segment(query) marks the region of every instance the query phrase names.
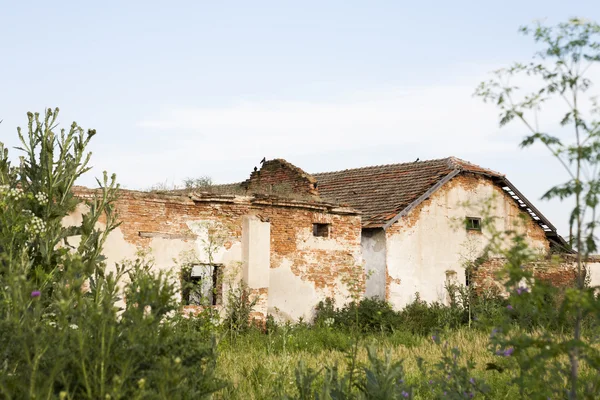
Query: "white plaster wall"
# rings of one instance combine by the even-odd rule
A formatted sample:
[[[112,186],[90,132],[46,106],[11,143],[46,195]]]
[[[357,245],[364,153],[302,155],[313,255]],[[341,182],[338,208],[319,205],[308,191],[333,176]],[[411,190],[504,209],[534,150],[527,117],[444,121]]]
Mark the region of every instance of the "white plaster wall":
[[[328,297],[333,297],[337,306],[342,306],[352,300],[350,291],[344,281],[349,277],[345,276],[337,276],[332,284],[325,288],[316,287],[315,283],[295,274],[291,268],[294,262],[291,257],[298,257],[297,253],[289,258],[283,257],[277,260],[277,265],[270,269],[268,307],[268,311],[277,321],[296,321],[300,318],[310,322],[314,317],[315,306],[321,301]],[[361,274],[363,261],[358,243],[350,250],[347,244],[338,241],[333,237],[314,237],[311,226],[304,229],[297,229],[295,238],[298,251],[302,253],[302,262],[306,268],[315,267],[320,269],[322,262],[312,250],[345,252],[348,256],[348,263],[356,267]],[[323,264],[323,268],[330,268],[331,266]],[[334,223],[332,229],[336,228]]]
[[[361,242],[362,255],[364,262],[365,271],[367,275],[365,297],[378,297],[385,300],[386,288],[386,237],[384,229],[369,229],[362,231]]]
[[[591,286],[600,286],[600,262],[595,262],[593,263],[588,263],[587,266],[589,270],[590,274],[590,282]]]
[[[256,289],[265,288],[269,288],[270,260],[270,222],[263,222],[254,216],[243,216],[242,237],[243,263],[243,280],[247,283],[249,288]]]
[[[303,280],[292,272],[291,267],[292,263],[291,260],[284,259],[277,268],[271,269],[270,274],[270,282],[268,302],[268,313],[274,316],[277,321],[296,321],[301,317],[306,320],[312,320],[314,306],[322,299],[315,287],[313,283]]]
[[[463,222],[465,217],[483,217],[482,206],[485,202],[491,202],[491,212],[499,218],[494,221],[496,229],[502,231],[515,228],[515,224],[519,221],[518,210],[511,198],[495,189],[492,183],[486,180],[481,180],[475,186],[451,182],[432,195],[429,201],[424,202],[421,208],[417,207],[406,217],[396,222],[397,226],[387,232],[387,249],[386,256],[388,272],[391,282],[389,288],[389,300],[396,309],[400,309],[414,300],[417,291],[422,300],[447,302],[445,287],[447,272],[455,270],[457,283],[465,284],[465,261],[475,259],[480,256],[485,245],[488,241],[486,232],[466,231]],[[530,239],[530,246],[544,252],[548,243],[543,239]]]
[[[242,247],[240,241],[228,240],[230,246],[226,247],[223,243],[227,240],[222,240],[215,245],[209,237],[209,226],[216,227],[219,232],[226,232],[225,227],[218,227],[218,222],[210,221],[195,221],[191,220],[187,224],[192,232],[197,235],[195,239],[186,239],[162,237],[152,237],[148,248],[144,249],[125,240],[122,230],[118,227],[108,235],[102,254],[106,257],[107,272],[114,271],[116,264],[135,259],[141,250],[144,250],[148,259],[153,261],[155,270],[161,270],[170,271],[174,282],[178,284],[178,275],[179,265],[186,262],[199,262],[208,263],[211,258],[213,263],[223,264],[227,268],[223,292],[225,293],[232,284],[240,280],[240,268],[242,257]],[[73,226],[81,224],[82,214],[88,212],[88,207],[81,203],[72,214],[62,220],[63,226]],[[77,235],[69,238],[69,243],[73,246],[77,246],[80,239]],[[213,243],[213,251],[207,251],[209,242]],[[106,225],[98,223],[97,228],[104,229]],[[224,304],[227,299],[223,295]]]

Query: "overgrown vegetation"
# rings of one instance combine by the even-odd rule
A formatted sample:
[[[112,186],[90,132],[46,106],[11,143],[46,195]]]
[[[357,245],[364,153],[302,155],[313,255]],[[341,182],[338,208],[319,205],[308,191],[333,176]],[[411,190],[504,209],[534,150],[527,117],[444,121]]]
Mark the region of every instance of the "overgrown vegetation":
[[[9,399],[34,398],[80,399],[85,398],[202,398],[221,388],[224,383],[215,376],[215,345],[176,313],[175,289],[169,276],[151,271],[152,265],[141,259],[108,268],[101,253],[107,235],[119,224],[113,208],[118,188],[114,175],[110,180],[105,173],[95,198],[89,201],[80,224],[67,227],[62,225],[63,218],[73,211],[80,200],[74,197],[72,190],[75,179],[88,170],[90,155],[85,148],[95,132],[85,131],[74,122],[68,131],[57,129],[58,109],[47,111],[45,115],[28,114],[28,131],[19,133],[23,155],[21,164],[13,168],[8,157],[8,151],[1,146],[0,167],[0,344],[0,397]]]
[[[117,399],[275,398],[288,399],[413,399],[517,398],[562,399],[597,398],[600,391],[599,300],[597,288],[588,287],[585,277],[587,255],[596,251],[595,231],[600,179],[596,169],[600,156],[600,122],[591,118],[600,110],[593,101],[591,113],[581,111],[581,97],[592,85],[584,75],[589,63],[600,61],[600,27],[594,23],[572,20],[555,28],[540,26],[522,31],[545,45],[540,63],[514,65],[480,87],[477,93],[501,108],[501,124],[520,119],[531,131],[522,146],[542,142],[568,171],[570,180],[548,191],[546,197],[573,198],[576,205],[571,217],[571,246],[577,250],[577,286],[563,290],[537,278],[527,266],[539,256],[527,247],[526,238],[515,231],[494,231],[485,252],[507,261],[502,273],[507,292],[505,297],[473,292],[472,287],[449,286],[451,304],[427,303],[417,298],[400,312],[382,300],[361,298],[362,282],[351,277],[347,282],[353,301],[338,308],[330,299],[317,304],[314,325],[303,322],[278,324],[271,316],[265,326],[250,323],[255,300],[244,285],[233,285],[227,295],[226,318],[220,322],[210,307],[191,318],[182,316],[176,294],[178,277],[153,270],[152,262],[143,257],[114,266],[107,266],[101,253],[108,234],[119,225],[114,205],[118,189],[115,177],[105,174],[93,199],[88,200],[80,224],[63,226],[64,219],[82,202],[72,192],[74,181],[89,169],[86,147],[96,132],[72,124],[69,130],[57,131],[57,108],[42,115],[28,113],[27,132],[20,132],[22,159],[19,166],[11,166],[7,150],[0,143],[0,393],[2,398]],[[564,129],[573,128],[574,140],[540,131],[526,116],[554,95],[565,101],[569,109],[559,122]],[[543,86],[533,94],[516,99],[517,88],[505,79],[520,73],[539,77]],[[482,224],[494,221],[490,216]]]

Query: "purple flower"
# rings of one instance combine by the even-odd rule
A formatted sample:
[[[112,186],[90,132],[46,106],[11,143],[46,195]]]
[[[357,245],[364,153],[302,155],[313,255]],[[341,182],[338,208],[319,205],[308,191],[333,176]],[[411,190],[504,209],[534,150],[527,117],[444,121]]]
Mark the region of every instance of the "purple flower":
[[[39,297],[41,296],[41,292],[37,290],[31,292],[31,297],[34,298]]]
[[[508,305],[506,308],[509,310],[513,310],[513,306],[512,305]]]
[[[472,376],[469,380],[470,383],[474,385],[475,384],[475,380]]]
[[[409,397],[409,393],[405,391],[402,391],[401,393],[403,397],[407,398]]]
[[[429,383],[430,385],[433,384],[433,380],[429,380]]]
[[[512,355],[514,351],[514,349],[515,348],[511,347],[509,348],[505,350],[504,349],[503,355],[506,357],[508,357]]]
[[[529,292],[529,288],[525,287],[518,287],[516,290],[517,294],[520,295],[523,293],[527,293]]]
[[[435,342],[437,339],[438,338],[434,335],[431,337],[433,339],[431,340]]]

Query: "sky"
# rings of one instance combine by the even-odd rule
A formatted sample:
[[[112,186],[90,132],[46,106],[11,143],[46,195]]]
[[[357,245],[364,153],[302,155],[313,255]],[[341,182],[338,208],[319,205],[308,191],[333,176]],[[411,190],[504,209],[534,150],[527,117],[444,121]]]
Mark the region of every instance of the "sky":
[[[489,72],[518,61],[528,61],[537,48],[530,38],[518,35],[518,27],[542,19],[553,25],[575,16],[600,21],[600,2],[590,0],[416,1],[188,1],[18,2],[0,1],[0,138],[8,147],[17,145],[16,126],[26,126],[26,112],[59,106],[61,126],[68,128],[72,121],[98,132],[91,145],[93,169],[78,183],[91,186],[104,170],[116,174],[121,185],[129,189],[145,189],[157,183],[178,184],[187,177],[209,176],[218,184],[245,180],[262,158],[284,158],[308,172],[324,172],[358,167],[455,156],[505,174],[565,236],[568,232],[569,204],[539,199],[552,186],[568,177],[546,149],[538,146],[523,150],[517,145],[528,132],[516,123],[500,129],[497,110],[472,95],[478,83],[490,77]],[[550,128],[556,121],[560,106],[551,104],[543,115]],[[591,74],[600,82],[600,71],[592,69]]]

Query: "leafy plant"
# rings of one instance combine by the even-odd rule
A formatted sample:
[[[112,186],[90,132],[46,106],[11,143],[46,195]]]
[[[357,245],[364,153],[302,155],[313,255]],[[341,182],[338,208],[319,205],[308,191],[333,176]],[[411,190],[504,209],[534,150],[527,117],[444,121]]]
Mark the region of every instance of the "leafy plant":
[[[114,208],[118,187],[114,175],[109,179],[106,173],[98,188],[85,198],[76,197],[73,185],[80,176],[89,170],[90,153],[85,150],[96,131],[85,131],[75,123],[66,131],[57,132],[58,109],[46,111],[44,116],[28,113],[28,133],[18,130],[23,156],[18,167],[11,166],[7,150],[0,144],[0,296],[0,397],[7,398],[204,398],[224,385],[215,375],[215,344],[176,315],[175,289],[172,277],[164,272],[155,273],[150,262],[142,258],[107,268],[101,249],[108,236],[120,224]],[[81,223],[66,227],[63,220],[76,210],[82,210]]]
[[[600,192],[600,178],[597,167],[600,156],[600,121],[595,118],[600,110],[594,97],[586,103],[585,96],[593,84],[586,74],[592,66],[600,60],[600,24],[575,18],[551,28],[538,23],[534,28],[524,27],[520,31],[544,46],[536,55],[537,60],[527,64],[517,63],[506,69],[496,71],[494,79],[480,85],[475,93],[486,101],[494,103],[500,110],[500,126],[515,120],[521,121],[529,133],[521,143],[522,148],[538,143],[546,147],[569,176],[568,181],[550,188],[543,197],[547,199],[573,200],[575,205],[570,215],[570,244],[576,252],[577,277],[576,288],[568,288],[557,307],[560,315],[573,314],[570,337],[561,338],[523,333],[509,333],[504,330],[493,341],[499,351],[514,350],[520,372],[516,380],[523,395],[535,388],[571,399],[597,395],[598,381],[586,386],[580,385],[580,374],[584,366],[597,370],[600,366],[600,354],[592,341],[582,335],[582,322],[587,315],[600,316],[600,304],[593,288],[585,287],[586,261],[589,255],[597,250],[595,232],[598,221],[596,214]],[[530,308],[530,312],[544,313],[553,311],[546,300],[553,294],[553,289],[521,267],[526,256],[524,239],[515,236],[507,267],[508,283],[514,303],[509,310]],[[558,100],[566,109],[559,119],[555,132],[547,131],[537,123],[537,111],[550,100]],[[537,85],[537,89],[525,94],[512,80],[516,77],[530,77],[529,81]],[[520,286],[523,280],[527,280],[527,291]],[[567,382],[568,390],[564,390],[563,382]],[[563,362],[562,356],[566,356],[567,362]]]

